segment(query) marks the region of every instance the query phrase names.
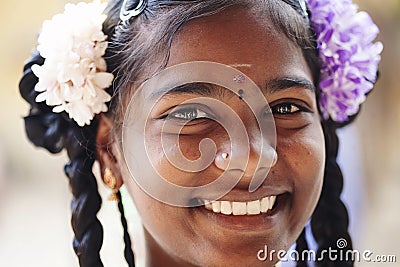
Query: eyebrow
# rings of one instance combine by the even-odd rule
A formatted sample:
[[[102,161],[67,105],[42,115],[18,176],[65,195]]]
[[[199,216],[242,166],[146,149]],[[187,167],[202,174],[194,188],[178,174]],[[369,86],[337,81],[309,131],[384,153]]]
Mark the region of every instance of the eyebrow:
[[[313,83],[306,79],[300,78],[289,77],[285,77],[283,78],[278,78],[267,81],[266,86],[266,88],[267,92],[271,93],[275,93],[281,91],[295,87],[301,88],[313,91],[313,92],[317,91]]]
[[[156,99],[161,96],[171,97],[175,95],[186,94],[193,94],[203,96],[212,96],[219,97],[223,98],[225,90],[220,90],[222,89],[212,84],[206,83],[195,82],[181,85],[173,88],[165,88],[152,93],[150,96],[151,99]],[[315,92],[316,90],[314,84],[307,79],[290,77],[285,77],[283,78],[278,78],[267,81],[266,86],[266,91],[272,94],[281,91],[289,89],[294,87],[306,89]]]
[[[225,90],[221,90],[212,84],[196,82],[197,83],[191,83],[185,84],[172,88],[173,89],[168,88],[162,89],[152,93],[150,97],[153,99],[157,98],[161,96],[170,96],[182,94],[194,94],[202,96],[212,96],[223,97],[224,93],[222,92]]]

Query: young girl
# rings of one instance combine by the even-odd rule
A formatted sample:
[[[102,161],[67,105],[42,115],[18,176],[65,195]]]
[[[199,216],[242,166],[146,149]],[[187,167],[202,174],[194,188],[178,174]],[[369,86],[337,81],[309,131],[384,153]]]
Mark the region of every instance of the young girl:
[[[349,221],[346,209],[340,198],[344,179],[336,160],[338,149],[336,129],[353,121],[366,94],[372,89],[382,48],[380,43],[372,43],[379,31],[366,13],[357,13],[356,6],[347,0],[258,0],[204,0],[182,1],[154,0],[124,1],[110,0],[102,16],[104,6],[99,3],[68,5],[64,14],[56,16],[44,24],[39,40],[38,52],[27,62],[20,84],[21,94],[32,106],[25,120],[27,135],[34,144],[56,154],[66,148],[70,160],[64,168],[72,189],[72,225],[75,235],[73,245],[81,266],[103,266],[99,254],[102,243],[102,227],[96,215],[102,204],[92,170],[93,162],[99,161],[103,180],[115,193],[112,198],[120,200],[119,188],[125,184],[140,215],[145,235],[146,266],[272,266],[282,259],[284,253],[295,243],[298,253],[309,250],[304,227],[310,222],[313,237],[318,245],[315,259],[297,257],[297,266],[306,266],[308,261],[315,261],[317,266],[353,266],[354,257],[328,257],[326,250],[335,249],[344,255],[353,248],[347,228]],[[134,256],[121,200],[118,204],[124,229],[125,257],[130,267],[134,265]],[[347,242],[345,247],[338,240]]]

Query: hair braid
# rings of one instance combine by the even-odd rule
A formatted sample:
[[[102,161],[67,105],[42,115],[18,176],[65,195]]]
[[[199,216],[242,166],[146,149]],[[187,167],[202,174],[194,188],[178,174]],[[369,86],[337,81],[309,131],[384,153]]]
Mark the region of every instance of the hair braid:
[[[71,189],[73,196],[71,204],[72,215],[71,222],[75,235],[73,245],[75,252],[79,258],[80,266],[103,266],[100,258],[99,253],[103,240],[103,229],[100,222],[96,216],[101,206],[101,198],[98,192],[96,179],[92,171],[92,167],[95,160],[95,139],[97,124],[94,120],[89,127],[81,128],[72,124],[68,134],[66,149],[71,161],[65,167],[65,174],[69,177]]]
[[[334,249],[338,249],[339,257],[334,262],[325,255],[319,262],[319,266],[353,266],[354,259],[346,258],[346,252],[352,249],[352,243],[351,238],[348,232],[349,220],[347,210],[340,197],[343,186],[343,176],[339,166],[336,161],[338,150],[338,138],[336,133],[337,125],[329,121],[322,124],[325,135],[326,149],[326,161],[324,178],[324,182],[320,199],[311,220],[312,231],[318,246],[317,258],[320,259],[322,251],[330,248]],[[337,241],[344,238],[348,244],[343,248],[337,247]]]
[[[21,95],[30,105],[29,115],[24,118],[26,133],[28,137],[36,146],[45,148],[52,153],[59,153],[64,147],[64,134],[59,130],[64,128],[67,123],[63,118],[61,114],[53,113],[51,112],[52,108],[43,103],[37,103],[35,100],[39,93],[34,90],[35,86],[39,79],[32,72],[31,67],[36,64],[41,65],[43,64],[44,60],[37,52],[25,63],[23,76],[20,81],[19,86]]]
[[[130,236],[128,231],[128,227],[124,212],[122,201],[118,201],[118,208],[120,212],[121,216],[121,222],[123,227],[124,233],[124,244],[125,242],[124,255],[126,260],[128,264],[128,266],[133,267],[135,266],[134,259],[134,254],[131,248],[131,241]],[[117,194],[118,199],[122,200],[120,191],[118,191]]]
[[[306,232],[305,228],[304,228],[297,240],[296,243],[296,249],[299,255],[302,255],[303,251],[309,250],[308,249],[308,247],[306,239]],[[307,267],[307,263],[305,258],[304,260],[303,257],[300,257],[299,260],[296,265],[298,267]]]
[[[71,121],[65,113],[53,113],[52,108],[43,103],[37,103],[35,100],[38,93],[34,89],[38,79],[32,71],[31,67],[35,64],[42,65],[45,60],[36,52],[29,61],[24,65],[24,73],[19,85],[20,91],[23,97],[30,105],[30,112],[25,118],[25,125],[27,136],[36,146],[45,148],[52,153],[57,153],[65,148],[71,161],[65,167],[65,172],[69,178],[71,190],[74,198],[71,203],[72,215],[72,226],[75,234],[75,238],[73,244],[74,249],[79,258],[80,266],[103,266],[100,259],[99,252],[102,244],[103,230],[101,225],[96,215],[101,205],[101,199],[98,193],[96,180],[91,170],[95,159],[94,155],[95,147],[95,133],[97,129],[97,123],[94,121],[91,126],[82,128],[78,127],[75,122]]]

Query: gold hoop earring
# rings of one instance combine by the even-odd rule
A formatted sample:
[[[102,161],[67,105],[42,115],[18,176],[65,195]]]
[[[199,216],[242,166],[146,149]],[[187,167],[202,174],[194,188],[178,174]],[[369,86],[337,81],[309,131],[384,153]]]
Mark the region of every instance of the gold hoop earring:
[[[110,168],[105,168],[104,172],[103,179],[104,184],[112,190],[112,192],[108,198],[108,200],[118,202],[119,200],[118,196],[117,195],[118,190],[117,187],[117,180]]]

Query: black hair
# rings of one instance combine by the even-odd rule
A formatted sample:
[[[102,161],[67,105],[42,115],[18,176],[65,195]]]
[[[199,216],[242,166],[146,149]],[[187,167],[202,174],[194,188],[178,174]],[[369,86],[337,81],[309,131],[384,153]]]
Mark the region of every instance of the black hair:
[[[308,64],[314,75],[315,84],[318,89],[319,70],[318,53],[314,33],[297,0],[252,1],[236,0],[199,0],[185,1],[163,0],[149,0],[147,8],[137,17],[126,24],[121,24],[119,17],[122,0],[111,0],[106,10],[107,18],[103,26],[103,31],[109,38],[110,43],[105,56],[109,71],[115,75],[115,81],[108,91],[113,97],[108,115],[116,122],[114,131],[118,133],[125,106],[131,90],[124,90],[137,81],[141,70],[145,68],[146,63],[163,53],[168,60],[169,46],[174,35],[185,23],[192,19],[217,13],[230,6],[237,5],[260,4],[268,6],[271,22],[291,40],[301,47]],[[96,180],[92,172],[92,167],[96,157],[96,137],[99,119],[94,119],[90,125],[81,128],[64,113],[53,113],[52,108],[43,103],[38,103],[34,100],[38,94],[34,89],[38,79],[33,73],[31,68],[33,64],[43,65],[44,59],[36,52],[25,65],[24,73],[19,85],[21,95],[30,105],[29,115],[25,117],[25,127],[28,138],[37,146],[42,147],[54,154],[66,149],[70,160],[65,167],[65,173],[69,179],[73,198],[71,205],[72,215],[71,223],[75,234],[73,246],[81,267],[103,266],[99,254],[103,239],[103,229],[96,215],[101,206],[101,198],[98,192]],[[330,247],[335,248],[337,239],[342,238],[347,239],[348,245],[344,250],[352,250],[351,239],[348,232],[349,219],[346,208],[340,198],[343,185],[343,176],[336,160],[338,151],[338,139],[335,130],[345,124],[336,124],[330,120],[322,121],[326,145],[326,160],[323,187],[320,198],[311,220],[312,232],[318,244],[317,256]],[[117,204],[121,214],[121,221],[124,229],[125,257],[130,267],[134,265],[134,255],[131,249],[131,240],[129,236],[122,203]],[[317,262],[318,266],[353,266],[353,261],[330,262],[326,256],[323,261]],[[298,238],[296,248],[300,253],[308,248],[304,229]],[[128,2],[128,7],[135,7],[139,2],[134,0]],[[297,266],[307,266],[306,262],[299,261]],[[280,9],[294,13],[289,16]],[[147,31],[155,27],[157,31]],[[286,5],[293,7],[288,9]]]
[[[65,113],[58,114],[52,113],[50,108],[43,103],[37,103],[35,99],[38,93],[33,89],[38,80],[31,70],[32,65],[36,64],[41,65],[44,61],[40,54],[35,54],[26,64],[24,68],[24,74],[19,85],[21,95],[30,105],[30,110],[29,115],[25,117],[25,127],[28,138],[37,146],[42,147],[53,153],[57,153],[65,148],[68,154],[70,160],[65,166],[65,173],[69,179],[71,189],[73,197],[71,204],[72,215],[71,222],[75,235],[73,242],[73,247],[79,259],[81,266],[102,266],[99,254],[103,238],[103,230],[101,224],[96,215],[101,206],[101,198],[98,192],[96,180],[92,172],[92,167],[95,160],[95,137],[97,129],[97,122],[95,121],[88,127],[80,127],[75,123],[69,119]]]

